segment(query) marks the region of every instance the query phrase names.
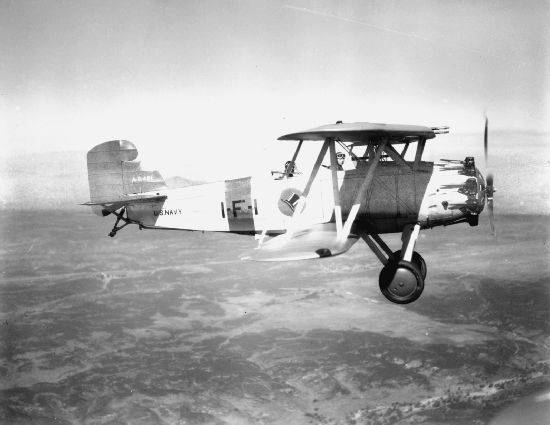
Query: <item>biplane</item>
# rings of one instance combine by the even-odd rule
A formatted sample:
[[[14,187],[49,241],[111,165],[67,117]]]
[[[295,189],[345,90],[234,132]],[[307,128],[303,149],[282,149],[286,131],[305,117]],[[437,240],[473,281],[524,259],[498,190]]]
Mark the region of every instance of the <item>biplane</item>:
[[[435,163],[421,160],[426,143],[438,135],[448,133],[448,127],[339,122],[282,136],[277,140],[297,142],[294,152],[283,171],[256,177],[246,177],[179,188],[168,188],[159,172],[141,170],[137,148],[130,141],[116,140],[97,145],[88,152],[87,160],[91,201],[84,203],[100,216],[114,215],[117,221],[108,236],[112,237],[128,224],[136,224],[141,229],[173,229],[195,231],[230,232],[257,236],[259,246],[241,258],[259,261],[286,261],[329,257],[345,253],[360,239],[364,240],[382,264],[379,280],[380,291],[389,301],[402,304],[416,300],[422,293],[427,272],[426,262],[414,248],[421,229],[465,223],[475,227],[486,202],[493,229],[493,177],[489,175],[486,180],[476,166],[474,157],[467,157],[463,160],[443,160]],[[294,169],[304,142],[317,143],[320,148],[310,174],[297,174]],[[399,250],[391,250],[380,234],[402,232],[402,244]],[[337,160],[337,151],[343,150],[349,157],[353,166],[343,170]],[[411,145],[416,147],[415,153],[409,152],[410,161],[404,158]],[[485,156],[487,156],[487,119],[485,125]]]

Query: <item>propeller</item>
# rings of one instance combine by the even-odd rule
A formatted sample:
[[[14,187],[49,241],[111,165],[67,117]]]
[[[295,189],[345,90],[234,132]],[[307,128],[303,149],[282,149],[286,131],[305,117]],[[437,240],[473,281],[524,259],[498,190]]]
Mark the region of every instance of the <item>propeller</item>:
[[[494,186],[494,178],[493,174],[488,171],[488,119],[485,115],[484,140],[484,152],[485,162],[487,170],[486,183],[485,196],[488,209],[489,216],[489,220],[492,233],[495,234],[494,219],[494,215],[493,196],[495,191]]]

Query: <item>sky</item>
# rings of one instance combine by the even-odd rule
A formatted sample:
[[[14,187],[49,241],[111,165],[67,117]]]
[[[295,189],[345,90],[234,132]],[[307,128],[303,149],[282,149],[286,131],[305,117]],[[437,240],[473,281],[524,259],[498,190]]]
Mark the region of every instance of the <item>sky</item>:
[[[453,133],[481,133],[485,111],[490,117],[492,130],[550,131],[549,42],[550,2],[541,1],[522,2],[512,1],[275,1],[14,1],[0,0],[0,156],[57,151],[86,151],[95,145],[111,139],[129,139],[137,145],[145,166],[162,170],[165,175],[180,175],[197,179],[212,179],[241,175],[272,167],[294,148],[275,141],[278,136],[341,120],[451,126]]]

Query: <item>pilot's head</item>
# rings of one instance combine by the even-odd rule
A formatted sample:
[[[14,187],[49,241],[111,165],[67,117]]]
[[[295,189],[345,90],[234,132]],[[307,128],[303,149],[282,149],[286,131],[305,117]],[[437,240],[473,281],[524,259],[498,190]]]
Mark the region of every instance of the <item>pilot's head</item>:
[[[345,159],[345,154],[341,152],[339,152],[336,154],[337,160],[338,165],[343,166]]]
[[[295,167],[294,162],[290,161],[286,161],[285,166],[285,173],[294,173],[295,169]]]

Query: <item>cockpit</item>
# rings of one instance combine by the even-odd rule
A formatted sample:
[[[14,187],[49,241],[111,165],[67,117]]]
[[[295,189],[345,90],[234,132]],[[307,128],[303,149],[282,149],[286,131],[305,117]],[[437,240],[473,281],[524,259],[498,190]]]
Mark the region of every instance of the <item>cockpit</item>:
[[[383,153],[376,154],[377,146],[376,140],[366,140],[362,142],[344,142],[339,140],[335,140],[335,147],[332,152],[326,151],[321,158],[320,169],[331,170],[331,156],[338,171],[342,171],[361,170],[367,168],[370,163],[373,159],[378,158],[378,163],[383,164],[396,164],[401,165],[408,161],[414,161],[415,165],[420,162],[423,152],[425,144],[425,139],[410,138],[405,138],[401,141],[387,146]],[[292,159],[285,162],[283,169],[285,171],[271,171],[272,177],[276,180],[281,180],[294,177],[301,174],[296,164],[296,158],[301,146],[300,142]],[[416,152],[409,152],[408,159],[405,158],[411,144],[416,144]]]

